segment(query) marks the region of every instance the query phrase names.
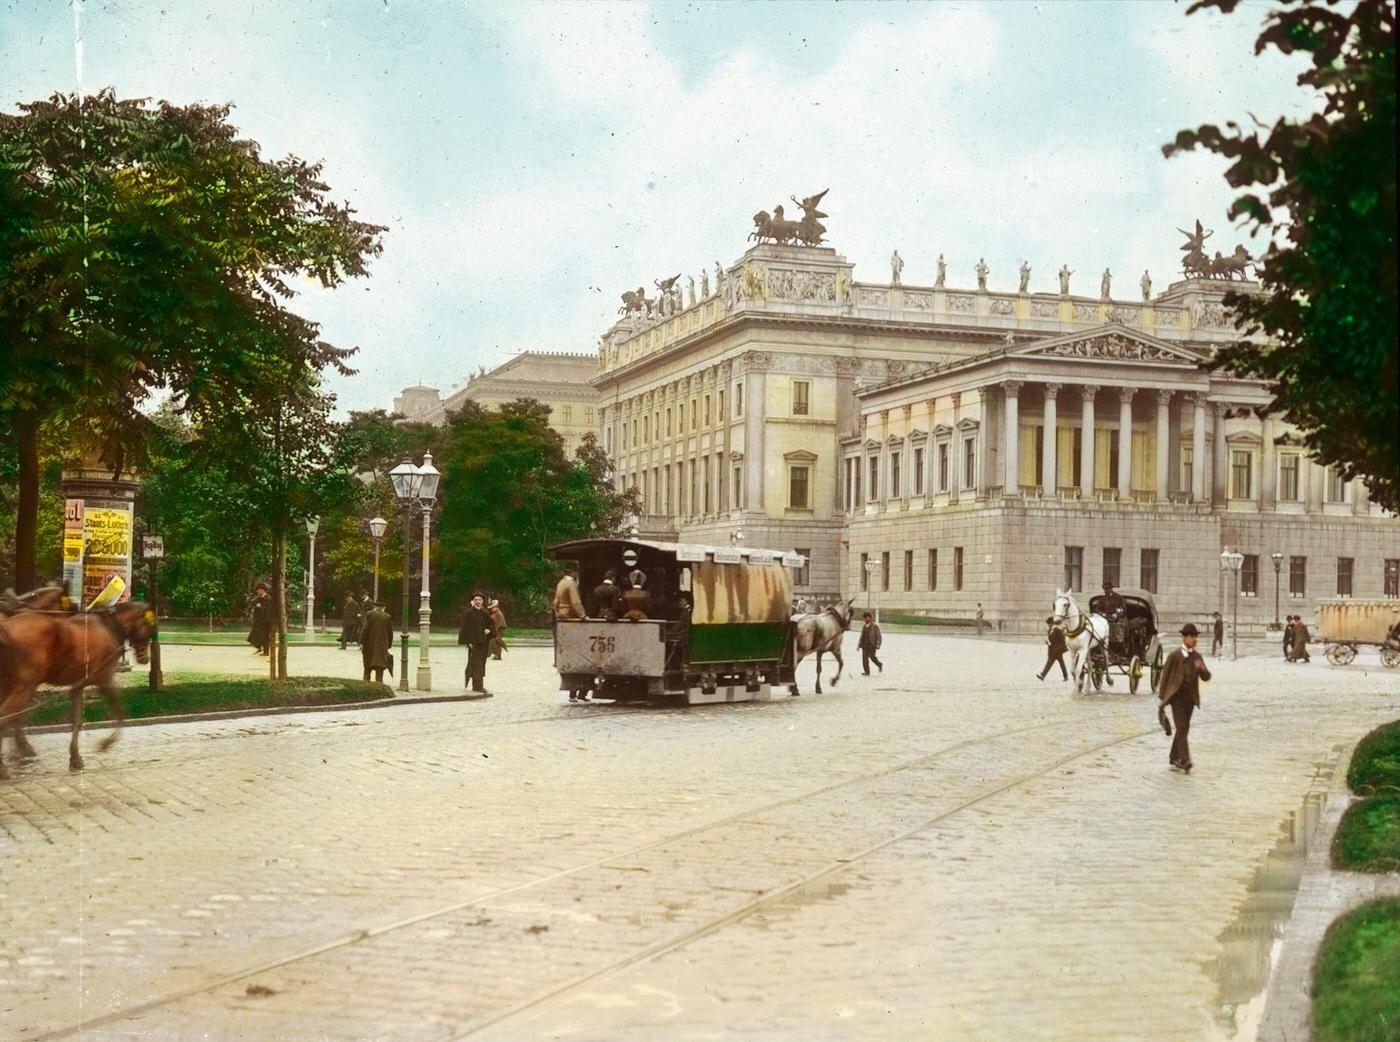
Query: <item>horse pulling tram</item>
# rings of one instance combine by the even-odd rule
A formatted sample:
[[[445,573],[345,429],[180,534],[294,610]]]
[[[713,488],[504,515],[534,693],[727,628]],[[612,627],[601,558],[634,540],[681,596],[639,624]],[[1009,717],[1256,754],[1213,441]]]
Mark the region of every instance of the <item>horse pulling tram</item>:
[[[1123,615],[1116,625],[1110,624],[1107,640],[1092,642],[1087,668],[1088,676],[1095,690],[1100,690],[1106,678],[1111,685],[1110,671],[1127,676],[1130,693],[1136,693],[1143,675],[1150,674],[1150,690],[1155,692],[1163,668],[1164,654],[1157,628],[1157,616],[1152,595],[1145,590],[1120,588],[1116,591],[1126,604]],[[1100,594],[1090,598],[1089,607],[1091,615],[1102,615],[1104,595]]]
[[[657,542],[632,538],[596,538],[561,543],[550,549],[554,557],[577,563],[579,589],[590,617],[580,620],[558,620],[554,630],[555,662],[562,690],[593,689],[598,697],[616,701],[691,704],[767,700],[775,687],[796,685],[790,569],[805,565],[802,555],[760,549]],[[650,603],[644,619],[598,617],[592,594],[610,569],[622,580],[637,569],[644,573]]]
[[[1400,602],[1393,600],[1370,601],[1341,599],[1319,603],[1318,610],[1320,635],[1324,642],[1327,660],[1334,665],[1347,665],[1356,658],[1359,648],[1364,645],[1379,647],[1381,662],[1388,668],[1400,667]]]

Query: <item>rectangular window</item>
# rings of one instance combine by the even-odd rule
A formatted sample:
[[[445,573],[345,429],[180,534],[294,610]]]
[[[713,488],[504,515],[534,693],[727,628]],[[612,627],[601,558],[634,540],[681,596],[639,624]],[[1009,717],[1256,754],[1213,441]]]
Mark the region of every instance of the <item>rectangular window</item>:
[[[963,547],[953,547],[953,569],[954,591],[960,591],[963,589],[964,559]]]
[[[1235,449],[1232,453],[1231,476],[1231,488],[1230,497],[1236,499],[1252,499],[1252,464],[1253,452]]]
[[[711,425],[711,396],[707,393],[704,397],[704,402],[703,425],[707,427]]]
[[[870,501],[876,501],[879,497],[879,461],[878,457],[870,457],[868,462],[869,478],[868,482],[869,498]]]
[[[1326,472],[1327,503],[1344,503],[1346,499],[1346,483],[1343,479],[1339,470],[1333,467],[1327,467]]]
[[[635,450],[641,444],[638,438],[639,425],[638,420],[634,418],[631,425],[632,429],[631,434],[632,445]]]
[[[734,387],[733,401],[734,403],[734,417],[738,418],[742,417],[743,411],[743,383],[736,383]]]
[[[1180,489],[1184,492],[1190,492],[1193,487],[1193,447],[1182,446],[1180,450],[1181,456],[1181,480]]]
[[[866,553],[860,553],[860,559],[859,578],[860,588],[862,592],[868,592],[869,586],[869,555]]]
[[[810,468],[805,465],[793,465],[790,469],[790,487],[789,508],[794,509],[809,509],[809,476]]]
[[[1103,552],[1103,575],[1102,582],[1107,583],[1112,583],[1115,587],[1121,585],[1121,559],[1122,553],[1121,548],[1104,547]]]
[[[810,381],[792,381],[792,415],[808,415],[810,403]]]
[[[650,440],[650,416],[643,417],[643,436],[641,444],[647,444]]]
[[[572,421],[572,406],[568,405],[564,405],[562,408],[562,420],[567,423]]]
[[[724,423],[727,415],[725,409],[724,390],[717,391],[717,398],[716,415],[717,419],[720,423]]]
[[[702,503],[702,512],[707,515],[710,511],[710,457],[706,455],[700,458],[699,465],[701,472],[700,476]]]
[[[1384,596],[1388,598],[1400,598],[1400,559],[1385,559],[1384,566]]]
[[[1032,449],[1033,453],[1034,484],[1043,486],[1044,480],[1043,468],[1044,458],[1043,454],[1045,429],[1043,423],[1033,427]]]
[[[796,548],[795,553],[803,557],[807,561],[802,566],[794,570],[793,582],[795,586],[800,586],[804,587],[810,585],[810,562],[811,548]]]
[[[1116,488],[1119,472],[1120,459],[1119,448],[1119,440],[1115,429],[1110,435],[1108,446],[1108,480],[1110,488]]]
[[[912,591],[913,567],[913,550],[906,550],[904,553],[904,564],[903,589],[907,592]]]
[[[949,445],[945,443],[938,446],[938,491],[946,493],[949,489]]]
[[[1291,556],[1289,560],[1289,592],[1291,597],[1301,598],[1306,596],[1306,570],[1307,558],[1303,556]]]
[[[1353,593],[1353,582],[1354,558],[1340,556],[1337,560],[1337,597],[1351,597]]]
[[[733,494],[732,505],[733,509],[743,509],[743,504],[742,467],[736,464],[733,468]]]
[[[1159,549],[1140,549],[1140,587],[1146,591],[1154,594],[1158,592]]]
[[[1288,502],[1296,502],[1300,500],[1300,485],[1299,481],[1300,465],[1300,456],[1295,453],[1285,453],[1279,457],[1278,500]]]
[[[700,417],[698,399],[692,399],[690,406],[690,429],[693,431],[699,428]]]
[[[668,407],[665,413],[665,417],[666,421],[665,426],[666,436],[671,437],[673,433],[673,410]]]
[[[976,443],[974,437],[964,438],[963,467],[961,485],[962,489],[972,489],[975,485]]]
[[[928,591],[934,591],[937,589],[938,567],[938,553],[937,549],[928,549]]]
[[[915,448],[913,456],[913,495],[918,496],[924,495],[924,461],[925,453],[923,448]]]
[[[890,454],[890,497],[897,500],[901,494],[901,453],[893,450]]]
[[[592,407],[585,407],[585,422],[591,425],[594,420],[594,411]]]
[[[1067,589],[1072,590],[1083,590],[1083,546],[1066,546],[1064,554],[1064,582]]]
[[[1076,488],[1082,488],[1082,457],[1083,429],[1082,425],[1073,427],[1071,437],[1071,458],[1070,463],[1071,485]]]
[[[610,426],[605,429],[606,451],[610,456],[613,451],[613,428]]]
[[[1257,596],[1258,592],[1259,568],[1259,555],[1249,554],[1243,556],[1240,583],[1240,591],[1243,596],[1250,597]]]
[[[890,583],[890,551],[885,551],[881,553],[881,560],[880,564],[881,572],[881,588],[882,592],[888,592]]]

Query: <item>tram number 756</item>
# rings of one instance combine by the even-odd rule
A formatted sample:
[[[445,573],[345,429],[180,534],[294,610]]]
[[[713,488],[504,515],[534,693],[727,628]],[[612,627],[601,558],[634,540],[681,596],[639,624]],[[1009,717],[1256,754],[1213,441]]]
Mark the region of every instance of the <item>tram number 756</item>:
[[[590,638],[590,649],[594,654],[605,653],[613,653],[616,649],[616,638],[610,635],[606,636],[602,635],[592,635]]]

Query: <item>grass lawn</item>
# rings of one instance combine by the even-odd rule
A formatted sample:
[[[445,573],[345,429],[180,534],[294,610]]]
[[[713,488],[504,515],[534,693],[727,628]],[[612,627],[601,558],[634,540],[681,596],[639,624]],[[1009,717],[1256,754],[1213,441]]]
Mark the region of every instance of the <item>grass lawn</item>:
[[[156,693],[146,690],[144,684],[123,687],[128,719],[192,713],[285,706],[314,706],[367,701],[387,697],[392,693],[384,686],[359,680],[324,677],[295,677],[279,682],[258,678],[201,676],[197,679],[184,679],[168,674],[164,689]],[[68,699],[63,692],[45,692],[51,697],[34,711],[30,723],[35,725],[64,722],[68,720]],[[88,723],[109,720],[111,716],[105,701],[91,696],[84,706],[84,718]]]
[[[1340,820],[1332,846],[1332,865],[1339,869],[1372,872],[1400,872],[1400,791],[1388,791],[1382,794],[1365,798],[1350,806]],[[1400,990],[1400,968],[1398,968],[1396,986]]]
[[[1391,1042],[1400,1036],[1400,900],[1388,899],[1360,907],[1331,925],[1323,941],[1314,970],[1313,993],[1314,1042]]]
[[[169,644],[236,644],[244,642],[248,627],[209,630],[205,627],[162,624],[160,628],[160,641]],[[303,629],[288,628],[288,644],[314,643],[319,645],[338,646],[339,628],[332,632],[317,632],[309,642]],[[553,638],[549,629],[507,629],[506,638],[508,644],[513,640],[534,639],[548,641]],[[453,646],[456,642],[456,628],[432,631],[432,646]],[[418,647],[418,631],[416,623],[410,633],[410,646]],[[398,629],[395,633],[395,646],[398,646]]]
[[[1364,794],[1367,789],[1378,791],[1386,786],[1400,789],[1400,720],[1376,728],[1362,739],[1355,748],[1347,776],[1348,785],[1354,793]]]

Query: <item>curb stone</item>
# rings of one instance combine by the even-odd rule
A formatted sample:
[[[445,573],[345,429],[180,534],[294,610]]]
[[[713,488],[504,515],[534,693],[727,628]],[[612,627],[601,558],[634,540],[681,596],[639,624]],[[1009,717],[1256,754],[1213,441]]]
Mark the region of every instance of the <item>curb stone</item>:
[[[349,702],[326,705],[278,706],[137,718],[125,721],[123,727],[133,727],[248,718],[253,717],[374,709],[395,706],[477,701],[492,697],[491,695],[466,694],[460,695],[426,696],[381,699],[361,702]],[[67,733],[71,731],[71,723],[56,723],[25,728],[28,734]],[[113,728],[115,721],[84,722],[84,730]]]
[[[1267,985],[1267,996],[1256,1042],[1312,1042],[1312,978],[1314,966],[1325,932],[1334,921],[1360,905],[1382,897],[1400,897],[1400,876],[1332,869],[1331,861],[1332,840],[1344,811],[1358,799],[1345,788],[1345,779],[1354,745],[1336,766],[1319,822],[1313,833],[1290,917],[1281,937],[1279,954]]]

